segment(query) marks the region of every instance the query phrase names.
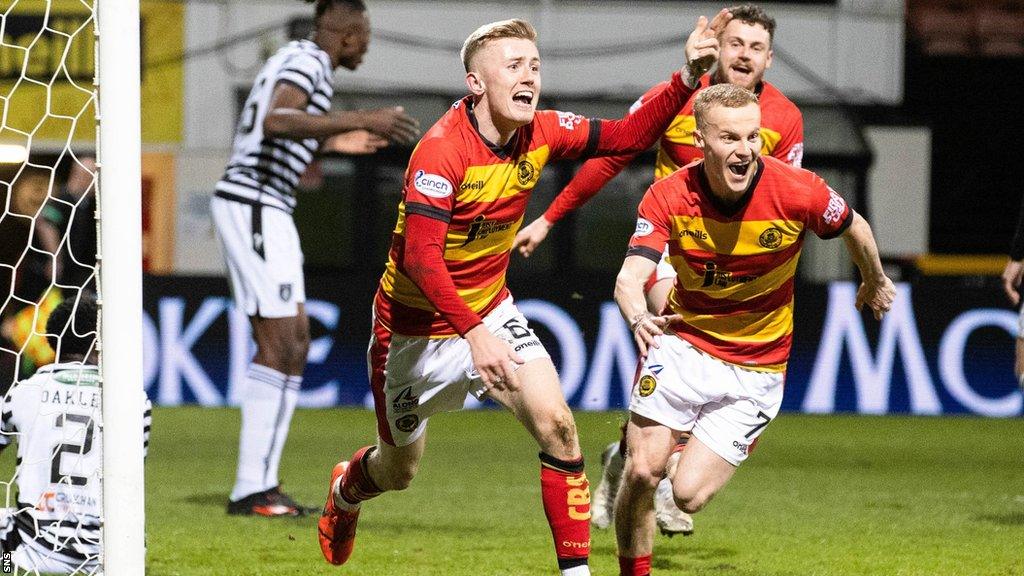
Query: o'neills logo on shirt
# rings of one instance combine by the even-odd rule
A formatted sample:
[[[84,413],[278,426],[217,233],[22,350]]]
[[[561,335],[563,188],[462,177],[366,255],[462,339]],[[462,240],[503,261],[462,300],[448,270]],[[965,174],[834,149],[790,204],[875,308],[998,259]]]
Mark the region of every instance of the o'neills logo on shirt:
[[[708,240],[708,234],[703,230],[692,230],[684,229],[679,232],[679,238],[687,236],[699,240]]]
[[[475,240],[483,239],[492,234],[505,231],[509,229],[513,226],[514,222],[500,222],[492,220],[487,220],[484,215],[479,215],[473,221],[471,225],[466,239],[463,246]]]
[[[437,198],[444,198],[450,196],[454,191],[454,187],[448,180],[441,176],[427,173],[423,170],[419,170],[415,174],[413,183],[416,190],[427,196]]]

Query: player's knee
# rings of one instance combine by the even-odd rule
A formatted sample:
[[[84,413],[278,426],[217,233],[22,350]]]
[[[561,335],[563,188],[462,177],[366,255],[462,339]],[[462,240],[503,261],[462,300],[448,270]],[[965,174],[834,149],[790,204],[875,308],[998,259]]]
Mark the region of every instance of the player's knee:
[[[409,488],[418,471],[418,464],[413,464],[408,464],[390,468],[385,477],[377,481],[381,488],[388,491],[399,491]]]
[[[623,482],[628,483],[632,487],[634,491],[649,492],[653,493],[664,474],[643,462],[637,459],[628,459],[623,472]]]
[[[673,485],[673,496],[677,507],[684,512],[691,514],[697,513],[704,508],[714,495],[713,491],[699,487],[679,486]]]
[[[563,411],[557,411],[546,418],[540,425],[542,436],[548,440],[548,444],[557,449],[562,454],[553,454],[560,457],[570,456],[578,456],[578,445],[577,430],[571,413],[567,409]]]

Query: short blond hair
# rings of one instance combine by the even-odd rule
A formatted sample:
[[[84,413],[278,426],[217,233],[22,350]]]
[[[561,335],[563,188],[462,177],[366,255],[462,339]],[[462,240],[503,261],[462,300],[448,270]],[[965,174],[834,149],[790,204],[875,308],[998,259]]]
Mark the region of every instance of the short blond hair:
[[[693,111],[698,129],[703,129],[706,125],[706,117],[711,108],[718,106],[733,108],[741,108],[750,104],[759,105],[759,100],[756,94],[745,88],[727,83],[721,83],[709,87],[699,92],[694,100]]]
[[[477,52],[488,42],[499,39],[508,38],[525,39],[536,43],[537,35],[535,28],[528,21],[517,19],[509,19],[485,24],[474,31],[465,41],[460,53],[466,71],[470,72],[470,63]]]

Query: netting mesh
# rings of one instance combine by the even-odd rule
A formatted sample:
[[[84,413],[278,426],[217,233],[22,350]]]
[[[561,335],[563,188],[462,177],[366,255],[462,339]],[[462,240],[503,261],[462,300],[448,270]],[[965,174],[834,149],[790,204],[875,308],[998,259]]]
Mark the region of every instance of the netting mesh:
[[[96,309],[89,301],[96,289],[95,150],[96,91],[93,82],[95,66],[94,3],[77,0],[0,0],[0,192],[4,199],[0,221],[0,391],[3,395],[0,437],[0,573],[99,573],[101,492],[100,483],[101,454],[99,373],[95,367]]]

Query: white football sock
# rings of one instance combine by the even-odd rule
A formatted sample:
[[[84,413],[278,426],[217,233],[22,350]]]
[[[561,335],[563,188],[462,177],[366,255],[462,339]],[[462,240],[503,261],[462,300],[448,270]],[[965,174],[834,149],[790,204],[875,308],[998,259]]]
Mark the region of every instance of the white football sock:
[[[579,565],[568,569],[560,570],[561,576],[590,576],[591,574],[590,570],[588,565]]]
[[[235,484],[230,497],[234,502],[254,493],[264,491],[278,484],[277,467],[297,396],[298,389],[290,390],[288,378],[285,374],[259,364],[250,364],[246,377],[246,387],[241,406],[242,421],[239,442],[238,465]]]

